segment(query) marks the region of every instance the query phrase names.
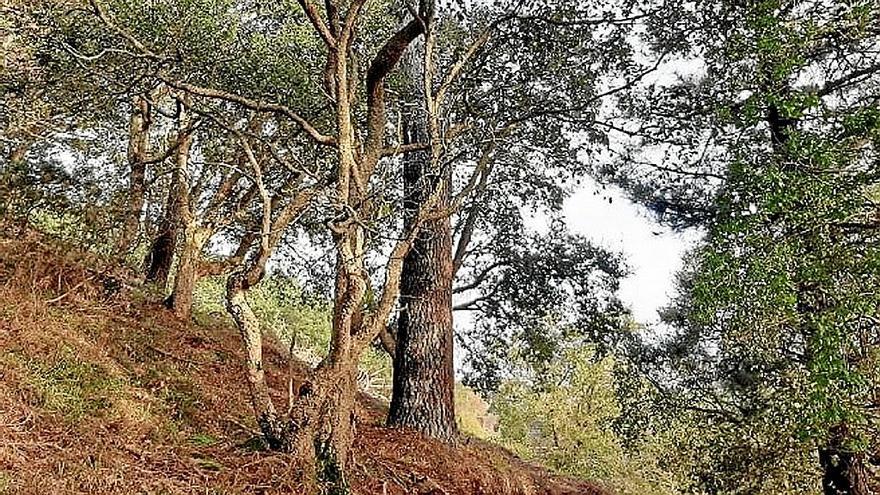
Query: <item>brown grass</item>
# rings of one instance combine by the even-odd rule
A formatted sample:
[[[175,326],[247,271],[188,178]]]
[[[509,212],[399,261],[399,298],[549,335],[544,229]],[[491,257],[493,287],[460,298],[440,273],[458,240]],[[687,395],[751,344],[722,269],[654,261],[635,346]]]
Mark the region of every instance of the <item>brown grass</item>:
[[[31,233],[21,240],[0,239],[0,494],[264,494],[301,493],[293,456],[259,451],[240,364],[242,356],[236,333],[222,322],[206,325],[185,324],[174,319],[155,299],[141,293],[128,272],[115,267],[109,270],[96,258],[44,241]],[[452,448],[413,433],[381,427],[385,406],[362,396],[359,406],[357,436],[350,475],[353,494],[602,494],[593,485],[555,477],[538,467],[522,462],[500,448],[472,439]],[[269,380],[283,401],[285,361],[279,353],[269,351]]]

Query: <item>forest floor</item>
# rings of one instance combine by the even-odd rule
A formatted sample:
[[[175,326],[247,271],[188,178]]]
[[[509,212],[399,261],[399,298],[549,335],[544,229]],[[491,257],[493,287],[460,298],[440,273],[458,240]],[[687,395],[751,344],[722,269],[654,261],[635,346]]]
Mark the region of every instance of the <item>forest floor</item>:
[[[32,233],[14,239],[0,238],[0,494],[299,494],[294,457],[262,450],[248,402],[238,335],[222,318],[201,315],[199,323],[183,323],[172,318],[155,297],[138,288],[130,274],[87,253],[61,247]],[[349,476],[353,494],[604,494],[597,486],[552,475],[543,468],[521,461],[500,447],[474,439],[464,439],[458,446],[448,446],[407,431],[382,427],[385,405],[363,395],[357,410],[357,435]],[[281,352],[268,349],[267,372],[280,404],[285,398],[287,364]]]

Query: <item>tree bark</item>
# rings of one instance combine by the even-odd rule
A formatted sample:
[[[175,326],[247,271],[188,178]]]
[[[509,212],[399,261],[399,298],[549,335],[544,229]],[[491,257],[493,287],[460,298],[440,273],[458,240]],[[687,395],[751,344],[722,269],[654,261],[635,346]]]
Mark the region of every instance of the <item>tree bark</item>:
[[[192,132],[189,128],[190,120],[183,102],[178,102],[178,126],[177,147],[171,181],[164,211],[158,234],[154,240],[145,260],[146,270],[146,281],[154,283],[163,289],[167,287],[167,283],[176,249],[178,232],[193,220],[189,202],[189,191],[188,168],[189,156],[193,141]]]
[[[401,276],[400,313],[397,330],[393,371],[393,390],[388,422],[389,426],[408,427],[428,436],[444,440],[452,440],[458,435],[454,409],[454,383],[452,293],[453,269],[451,224],[448,216],[424,223],[404,262]],[[448,208],[450,198],[448,170],[436,171],[429,152],[411,152],[404,156],[404,205],[408,230],[420,205],[426,201],[436,187],[444,188],[438,208]],[[427,142],[426,119],[423,111],[415,111],[404,124],[404,144]]]
[[[170,273],[176,248],[177,229],[175,223],[167,216],[174,214],[169,209],[169,205],[166,204],[166,210],[160,223],[158,234],[154,239],[148,252],[145,259],[145,278],[146,282],[152,283],[164,289],[167,287],[167,283]]]
[[[238,327],[247,356],[245,366],[252,407],[262,434],[271,449],[285,452],[296,453],[301,465],[303,480],[308,493],[318,493],[317,483],[322,482],[342,493],[347,493],[347,482],[343,474],[354,435],[354,411],[356,362],[345,358],[332,362],[326,360],[315,370],[310,370],[294,382],[291,376],[289,404],[286,413],[279,413],[272,399],[265,375],[262,352],[262,340],[259,322],[249,305],[246,296],[248,289],[262,280],[268,255],[275,246],[265,243],[255,258],[244,268],[232,274],[227,283],[227,309]]]
[[[150,111],[148,102],[141,96],[136,96],[132,104],[133,108],[130,119],[129,142],[127,155],[130,171],[128,198],[128,203],[122,231],[116,246],[123,252],[129,252],[133,247],[138,235],[146,188],[145,184],[147,160],[149,145]]]
[[[211,229],[200,226],[193,222],[184,228],[183,243],[181,248],[176,276],[173,290],[167,301],[167,306],[171,308],[176,316],[181,319],[188,320],[191,315],[193,303],[195,286],[200,277],[200,272],[202,253],[204,246],[212,234]]]
[[[846,435],[844,426],[832,429],[831,436],[828,446],[819,450],[819,458],[823,473],[822,483],[823,489],[823,495],[873,495],[868,485],[869,475],[866,454],[862,452],[855,452],[846,448],[844,444]]]

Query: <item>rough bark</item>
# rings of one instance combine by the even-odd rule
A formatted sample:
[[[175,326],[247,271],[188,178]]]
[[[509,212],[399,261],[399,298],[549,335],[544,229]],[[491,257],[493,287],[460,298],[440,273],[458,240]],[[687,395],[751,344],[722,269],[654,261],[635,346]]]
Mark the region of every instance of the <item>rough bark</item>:
[[[146,188],[145,184],[146,172],[149,148],[150,111],[148,102],[141,96],[137,96],[132,103],[133,109],[130,117],[129,136],[129,142],[127,156],[129,167],[129,179],[128,202],[122,230],[117,245],[121,251],[128,252],[133,248],[138,234],[145,196]]]
[[[176,224],[167,216],[171,213],[166,204],[166,211],[160,223],[158,232],[152,243],[144,261],[145,267],[145,278],[146,282],[152,283],[164,289],[167,285],[172,265],[176,244],[177,233]]]
[[[447,440],[455,439],[457,431],[454,409],[454,387],[452,289],[453,271],[452,234],[449,216],[424,223],[404,262],[401,277],[400,312],[395,345],[392,400],[388,420],[388,425],[412,428],[427,436]],[[434,170],[429,152],[410,152],[404,156],[404,182],[406,222],[408,229],[418,208],[439,185],[444,190],[437,208],[446,208],[449,203],[448,171]],[[404,125],[405,144],[424,142],[428,139],[424,112],[414,112]]]
[[[823,495],[870,495],[874,492],[868,487],[869,474],[866,455],[862,452],[855,452],[846,448],[845,444],[846,434],[844,427],[839,427],[832,430],[831,435],[832,437],[826,447],[819,450],[819,458],[823,473],[822,483],[823,489]]]
[[[201,227],[193,222],[184,228],[183,243],[181,248],[176,276],[173,290],[166,303],[178,318],[186,320],[190,318],[193,304],[195,286],[201,275],[201,261],[203,248],[212,234],[212,229]]]

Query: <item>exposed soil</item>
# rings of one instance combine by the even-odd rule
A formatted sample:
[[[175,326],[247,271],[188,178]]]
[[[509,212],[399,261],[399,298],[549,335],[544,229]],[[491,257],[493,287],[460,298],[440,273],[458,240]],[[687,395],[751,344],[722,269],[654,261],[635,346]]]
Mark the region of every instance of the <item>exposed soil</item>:
[[[16,239],[0,239],[0,494],[265,494],[300,493],[294,456],[262,451],[247,400],[238,335],[221,317],[199,316],[199,323],[180,323],[160,304],[160,298],[141,288],[133,275],[94,256],[57,246],[32,233]],[[595,485],[551,475],[543,468],[523,462],[497,446],[468,438],[452,447],[409,432],[382,427],[386,405],[363,395],[359,400],[357,437],[348,479],[354,494],[603,494]],[[267,371],[279,404],[284,403],[287,380],[286,359],[280,353],[268,348]]]

